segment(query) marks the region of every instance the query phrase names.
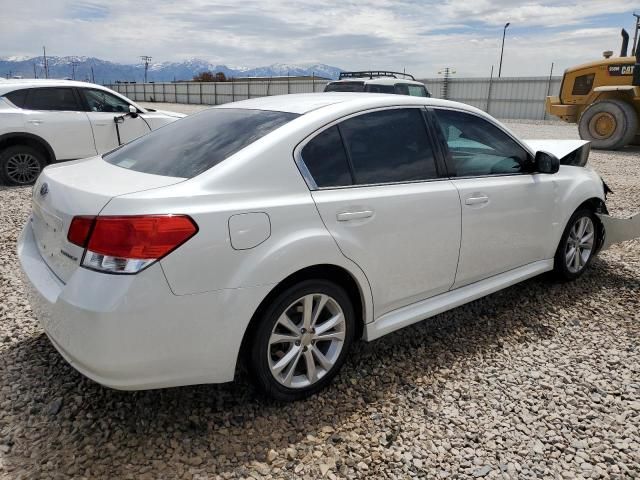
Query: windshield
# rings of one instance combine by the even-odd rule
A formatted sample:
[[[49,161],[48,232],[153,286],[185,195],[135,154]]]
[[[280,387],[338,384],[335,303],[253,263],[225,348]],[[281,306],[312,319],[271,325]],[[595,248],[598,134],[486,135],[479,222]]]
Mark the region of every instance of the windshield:
[[[360,81],[350,81],[348,82],[332,82],[327,84],[324,91],[327,92],[364,92],[364,82]]]
[[[117,166],[145,173],[186,178],[191,178],[209,169],[281,126],[300,115],[284,112],[241,109],[220,109],[212,108],[176,121],[131,142],[105,155],[103,160]]]

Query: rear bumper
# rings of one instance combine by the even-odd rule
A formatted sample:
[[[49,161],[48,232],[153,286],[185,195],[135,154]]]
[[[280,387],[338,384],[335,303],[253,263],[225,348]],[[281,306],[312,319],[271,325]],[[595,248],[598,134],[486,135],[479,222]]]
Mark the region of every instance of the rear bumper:
[[[603,214],[597,214],[602,223],[605,233],[605,238],[601,249],[603,250],[608,248],[613,244],[633,239],[640,238],[640,213],[625,219],[616,218]]]
[[[176,296],[171,291],[159,264],[155,264],[138,275],[110,275],[78,268],[65,285],[56,277],[43,260],[37,248],[30,223],[26,223],[18,242],[18,251],[32,308],[53,345],[70,364],[84,375],[101,384],[118,389],[133,390],[203,383],[218,383],[232,380],[243,334],[254,311],[271,286],[224,290],[195,295]]]

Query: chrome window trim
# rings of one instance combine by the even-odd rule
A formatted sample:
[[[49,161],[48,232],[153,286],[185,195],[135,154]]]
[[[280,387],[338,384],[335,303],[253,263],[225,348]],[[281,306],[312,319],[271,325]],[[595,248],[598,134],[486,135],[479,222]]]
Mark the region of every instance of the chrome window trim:
[[[303,159],[301,153],[305,146],[318,135],[337,124],[354,117],[373,112],[398,109],[406,109],[410,108],[423,109],[429,106],[424,104],[410,104],[406,105],[395,105],[382,107],[370,108],[351,113],[343,116],[319,128],[305,137],[302,141],[298,143],[294,149],[293,156],[297,167],[311,191],[332,190],[351,188],[357,188],[377,186],[400,185],[448,180],[450,180],[449,177],[443,176],[431,179],[365,184],[324,187],[318,187]],[[429,141],[431,139],[426,131]],[[434,145],[434,156],[436,154]],[[415,97],[419,99],[425,97]]]

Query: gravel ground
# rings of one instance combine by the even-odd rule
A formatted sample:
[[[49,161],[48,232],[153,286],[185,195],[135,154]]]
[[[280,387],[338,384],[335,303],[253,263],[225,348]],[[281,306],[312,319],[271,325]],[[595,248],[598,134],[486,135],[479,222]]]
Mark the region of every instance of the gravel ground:
[[[25,299],[14,248],[18,232],[28,215],[30,188],[0,190],[0,476],[8,478],[129,478],[133,479],[206,478],[520,478],[640,478],[640,241],[632,241],[601,254],[587,274],[575,283],[558,284],[544,275],[368,344],[357,344],[343,372],[327,391],[301,403],[281,405],[260,398],[243,377],[233,384],[200,386],[130,393],[106,389],[82,377],[61,358],[43,334]],[[627,215],[640,209],[640,149],[617,153],[593,152],[592,162],[615,191],[609,202],[611,212]],[[546,123],[508,123],[516,132],[529,138],[575,137],[575,127]]]

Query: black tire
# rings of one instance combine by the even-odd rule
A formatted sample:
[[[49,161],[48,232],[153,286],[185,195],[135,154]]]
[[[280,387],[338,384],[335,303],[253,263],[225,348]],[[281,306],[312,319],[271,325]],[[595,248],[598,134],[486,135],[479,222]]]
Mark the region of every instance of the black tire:
[[[591,141],[594,149],[601,149],[616,150],[622,148],[631,143],[638,132],[638,127],[639,123],[638,116],[633,106],[629,103],[621,100],[612,99],[595,102],[584,110],[579,120],[579,132],[582,139]],[[607,118],[615,124],[613,131],[609,135],[597,133],[596,122],[599,118]]]
[[[599,221],[592,210],[585,208],[581,208],[574,213],[569,220],[566,226],[557,249],[554,260],[554,272],[557,278],[564,281],[572,281],[580,277],[586,271],[597,252],[600,228],[599,227]],[[568,257],[570,254],[572,244],[575,245],[575,238],[571,235],[572,231],[579,221],[584,218],[588,218],[593,226],[593,243],[589,253],[588,258],[581,260],[573,257],[577,261],[584,262],[577,271],[572,270],[575,266],[570,267]]]
[[[327,386],[337,374],[344,363],[353,340],[356,328],[354,309],[351,300],[343,288],[329,281],[319,279],[317,280],[307,280],[288,288],[278,295],[274,299],[267,307],[257,324],[249,346],[247,368],[257,387],[270,397],[280,401],[293,401],[302,399],[310,396]],[[269,342],[273,332],[283,332],[278,321],[286,311],[295,324],[302,322],[302,317],[296,318],[295,308],[290,308],[298,300],[309,295],[327,295],[341,308],[344,319],[343,329],[344,337],[340,351],[333,344],[321,341],[305,347],[309,337],[298,343],[276,343],[270,346]],[[318,380],[307,386],[288,387],[272,373],[270,362],[283,358],[289,352],[294,353],[294,348],[305,352],[298,355],[299,363],[292,363],[293,379],[302,378],[302,382],[308,380],[307,353],[315,359],[315,349],[328,349],[323,353],[328,355],[329,349],[333,349],[336,359],[327,371],[318,373]],[[319,304],[313,303],[315,309]],[[282,374],[289,369],[284,368]]]
[[[34,183],[41,172],[47,164],[46,158],[41,151],[26,145],[15,145],[7,148],[0,152],[0,180],[4,185],[19,186],[30,185]]]

